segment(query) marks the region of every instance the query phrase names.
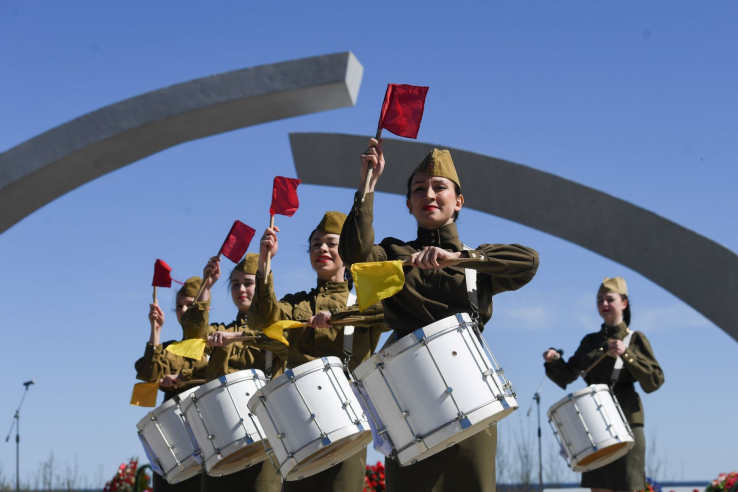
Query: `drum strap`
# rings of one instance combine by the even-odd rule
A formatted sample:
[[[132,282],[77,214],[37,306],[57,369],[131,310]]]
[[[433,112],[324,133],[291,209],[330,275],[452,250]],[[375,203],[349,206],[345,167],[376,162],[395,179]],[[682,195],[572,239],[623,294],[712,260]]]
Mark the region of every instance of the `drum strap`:
[[[478,311],[479,303],[478,304],[477,283],[477,271],[473,269],[465,268],[464,271],[465,275],[466,287],[469,299],[470,302],[475,310]],[[473,249],[467,246],[462,243],[462,246],[465,251],[469,251]]]
[[[350,359],[353,353],[353,338],[355,329],[354,326],[343,326],[343,350],[346,355]],[[353,292],[349,292],[347,303],[347,307],[351,306],[355,304],[357,300],[357,296]]]
[[[272,378],[271,377],[273,362],[273,355],[272,351],[267,350],[265,353],[265,374],[268,378]]]
[[[618,357],[615,362],[611,378],[613,384],[618,381],[622,369],[624,364],[622,357]],[[634,332],[629,330],[628,334],[627,334],[623,340],[626,350],[629,346],[632,336]]]

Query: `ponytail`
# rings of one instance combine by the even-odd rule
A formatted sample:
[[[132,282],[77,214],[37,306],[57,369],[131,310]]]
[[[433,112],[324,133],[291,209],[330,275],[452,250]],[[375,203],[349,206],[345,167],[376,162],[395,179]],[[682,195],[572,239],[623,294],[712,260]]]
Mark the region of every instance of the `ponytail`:
[[[630,326],[631,320],[631,303],[626,295],[621,294],[621,298],[624,300],[628,301],[628,305],[627,306],[623,312],[623,321],[625,322],[626,326]]]

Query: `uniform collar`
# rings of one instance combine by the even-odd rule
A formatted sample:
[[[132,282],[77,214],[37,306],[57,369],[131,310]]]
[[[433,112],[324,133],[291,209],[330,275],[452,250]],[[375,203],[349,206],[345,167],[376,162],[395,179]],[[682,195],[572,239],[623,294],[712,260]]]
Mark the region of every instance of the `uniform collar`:
[[[457,228],[455,223],[451,223],[435,230],[429,230],[418,226],[417,241],[421,246],[435,246],[444,248],[453,247],[453,249],[461,249],[461,243],[458,236]]]
[[[601,331],[606,337],[623,339],[629,330],[625,322],[624,321],[619,324],[615,326],[611,327],[608,326],[603,323],[601,329]]]
[[[243,314],[239,312],[236,319],[236,322],[238,326],[248,325],[248,312],[247,314]]]
[[[317,288],[318,292],[323,293],[346,292],[349,290],[347,281],[339,282],[335,282],[318,279],[317,284]]]

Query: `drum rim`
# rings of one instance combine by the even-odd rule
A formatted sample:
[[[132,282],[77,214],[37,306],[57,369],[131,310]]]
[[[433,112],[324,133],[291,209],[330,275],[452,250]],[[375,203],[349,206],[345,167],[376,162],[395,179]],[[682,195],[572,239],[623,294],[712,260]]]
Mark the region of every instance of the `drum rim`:
[[[233,385],[244,381],[263,380],[268,385],[267,379],[263,372],[257,369],[252,370],[256,373],[251,373],[252,369],[248,369],[222,376],[196,388],[196,392],[187,396],[194,395],[195,399],[200,400],[219,388]],[[193,405],[193,397],[188,397],[181,403],[182,414]],[[250,377],[241,377],[237,375],[248,371]],[[224,377],[227,384],[223,384]]]
[[[562,406],[569,402],[592,393],[607,392],[613,395],[611,388],[606,384],[601,383],[590,385],[580,390],[568,394],[550,407],[547,413],[550,422],[553,413],[554,413]]]
[[[421,340],[418,339],[416,334],[418,330],[422,330],[427,340],[434,338],[459,328],[460,326],[457,316],[461,316],[466,323],[471,325],[472,321],[468,313],[464,312],[449,316],[412,332],[408,335],[394,342],[379,352],[375,353],[368,359],[357,366],[353,373],[357,380],[361,381],[377,368],[377,362],[384,363],[393,359],[407,351],[421,344]],[[408,336],[412,336],[415,341],[404,347],[400,348],[400,344],[402,344]],[[395,347],[399,351],[388,353]]]
[[[303,378],[313,373],[322,371],[326,366],[326,362],[333,368],[340,368],[340,374],[345,376],[343,372],[343,363],[335,355],[314,360],[298,366],[294,369],[287,369],[292,372],[294,376],[294,381],[298,381]],[[262,396],[267,397],[283,386],[290,384],[293,379],[288,376],[287,371],[267,383],[254,394],[250,399],[247,406],[253,414]],[[312,366],[308,369],[301,370],[299,373],[294,373],[295,369],[303,368],[306,366]]]

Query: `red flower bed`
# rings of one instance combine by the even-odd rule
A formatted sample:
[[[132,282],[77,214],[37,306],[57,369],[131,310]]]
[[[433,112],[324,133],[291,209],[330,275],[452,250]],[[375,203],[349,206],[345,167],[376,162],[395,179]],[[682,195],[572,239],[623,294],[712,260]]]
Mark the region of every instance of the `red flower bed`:
[[[385,469],[384,464],[378,461],[375,466],[367,465],[366,467],[365,482],[363,492],[386,492],[385,477]]]
[[[151,492],[150,479],[150,475],[144,474],[139,477],[138,490],[136,490],[136,479],[137,473],[142,472],[148,465],[139,470],[138,467],[138,460],[132,457],[129,462],[121,464],[112,480],[107,482],[102,492]]]

